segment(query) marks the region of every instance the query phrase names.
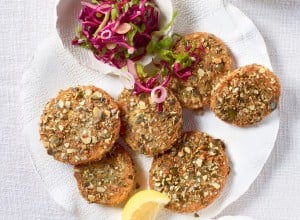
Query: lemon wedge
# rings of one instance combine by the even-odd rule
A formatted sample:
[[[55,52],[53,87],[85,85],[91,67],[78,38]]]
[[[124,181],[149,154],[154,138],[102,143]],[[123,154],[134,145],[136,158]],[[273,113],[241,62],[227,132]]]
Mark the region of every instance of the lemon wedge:
[[[144,190],[137,193],[132,197],[129,199],[124,208],[122,214],[122,220],[154,220],[160,211],[170,200],[167,196],[163,194],[153,190]]]

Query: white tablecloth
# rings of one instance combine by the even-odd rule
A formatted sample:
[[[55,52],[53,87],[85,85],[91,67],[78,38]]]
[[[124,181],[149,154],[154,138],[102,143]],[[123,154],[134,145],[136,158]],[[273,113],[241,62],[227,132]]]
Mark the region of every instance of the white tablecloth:
[[[30,155],[22,137],[21,129],[19,96],[21,75],[29,65],[35,50],[39,42],[46,38],[54,24],[54,0],[39,1],[35,0],[2,0],[0,6],[0,109],[1,113],[0,122],[0,219],[76,219],[53,202],[31,164]],[[281,124],[277,142],[272,154],[262,172],[250,189],[244,196],[225,210],[221,215],[245,215],[264,220],[299,219],[300,213],[300,137],[299,133],[300,127],[299,119],[300,101],[299,95],[300,89],[300,1],[294,0],[232,0],[232,2],[249,16],[258,27],[266,41],[274,69],[281,79],[283,94],[281,102]]]

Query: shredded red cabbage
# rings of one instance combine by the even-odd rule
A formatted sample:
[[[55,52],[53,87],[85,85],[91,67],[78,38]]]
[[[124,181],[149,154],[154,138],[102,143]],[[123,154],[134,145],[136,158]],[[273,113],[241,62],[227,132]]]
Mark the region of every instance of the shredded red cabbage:
[[[159,32],[158,19],[158,10],[151,0],[101,0],[96,3],[81,2],[83,7],[79,14],[79,18],[81,25],[75,38],[72,42],[73,45],[78,45],[92,50],[97,59],[120,69],[127,65],[128,72],[131,73],[134,80],[133,93],[137,95],[141,93],[148,93],[157,105],[159,112],[163,111],[163,103],[167,96],[167,92],[166,88],[172,77],[177,77],[185,82],[192,74],[192,68],[200,62],[200,55],[193,53],[192,45],[185,46],[186,52],[181,54],[177,54],[173,52],[173,39],[171,37],[162,35],[173,23],[177,13],[174,13],[171,21],[163,28]],[[160,60],[156,63],[152,63],[159,69],[155,75],[151,74],[150,76],[145,72],[141,66],[137,69],[134,62],[140,60],[145,54],[153,54]],[[148,77],[145,82],[138,77]],[[201,52],[205,53],[205,49],[201,47]]]
[[[126,65],[127,59],[137,60],[141,59],[146,53],[146,48],[151,39],[151,34],[159,29],[158,20],[159,12],[151,0],[100,0],[98,4],[82,2],[82,10],[80,11],[79,18],[81,25],[76,37],[72,42],[73,45],[78,45],[92,50],[98,60],[116,67],[121,68]],[[110,46],[114,43],[114,47]]]

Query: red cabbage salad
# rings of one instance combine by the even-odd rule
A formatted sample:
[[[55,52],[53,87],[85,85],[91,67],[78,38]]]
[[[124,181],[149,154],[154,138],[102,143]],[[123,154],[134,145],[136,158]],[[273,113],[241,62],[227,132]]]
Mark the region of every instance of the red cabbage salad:
[[[182,37],[176,34],[170,36],[166,34],[173,24],[177,14],[175,12],[171,21],[164,27],[160,29],[159,24],[159,11],[153,0],[92,0],[91,3],[83,1],[81,2],[82,8],[79,15],[80,25],[72,44],[91,50],[96,58],[101,61],[122,70],[130,73],[134,83],[133,90],[136,95],[143,92],[151,94],[153,101],[157,103],[159,111],[162,111],[162,105],[167,96],[167,92],[166,88],[171,78],[176,77],[184,81],[193,74],[191,71],[194,65],[198,64],[200,57],[190,51],[187,47],[186,52],[178,54],[173,52],[174,43]],[[154,57],[151,63],[146,66],[141,65],[138,61],[146,55],[150,55]]]

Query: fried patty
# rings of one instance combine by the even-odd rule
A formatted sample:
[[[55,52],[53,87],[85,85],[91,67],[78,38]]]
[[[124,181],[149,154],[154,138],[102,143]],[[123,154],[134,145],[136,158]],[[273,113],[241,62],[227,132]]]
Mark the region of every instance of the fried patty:
[[[174,95],[168,90],[168,95],[162,106],[162,112],[159,112],[157,104],[152,99],[150,95],[146,93],[142,93],[138,95],[133,94],[132,90],[124,90],[119,97],[119,104],[121,112],[121,119],[122,123],[121,128],[121,135],[129,146],[134,150],[149,156],[153,156],[163,152],[171,148],[173,143],[180,137],[181,133],[183,120],[182,119],[182,108]]]
[[[88,164],[80,165],[75,166],[74,171],[74,175],[77,181],[78,187],[81,194],[88,202],[113,206],[117,205],[125,201],[129,196],[135,187],[135,170],[133,161],[129,155],[123,147],[116,145],[116,149],[106,155],[101,161],[93,162]]]
[[[193,110],[200,110],[205,106],[209,106],[210,102],[211,92],[214,86],[219,80],[220,77],[224,76],[227,72],[233,68],[234,62],[230,52],[224,43],[220,39],[213,35],[208,33],[204,33],[192,33],[185,36],[177,42],[174,48],[175,53],[185,53],[194,54],[201,60],[192,68],[192,75],[185,81],[175,77],[173,77],[169,85],[175,95],[181,103],[183,107]]]
[[[53,156],[57,160],[74,165],[99,160],[112,148],[117,138],[119,137],[120,125],[119,109],[117,104],[112,97],[102,90],[93,86],[79,86],[60,91],[57,97],[50,100],[45,107],[40,122],[40,139],[46,149],[48,154]]]
[[[263,66],[256,64],[245,66],[235,70],[223,78],[214,91],[211,100],[211,109],[220,119],[238,126],[248,126],[256,124],[264,119],[268,115],[277,108],[280,96],[280,83],[278,78],[270,70]]]
[[[165,194],[171,199],[170,203],[165,207],[171,210],[178,212],[194,212],[204,208],[214,202],[221,192],[228,178],[230,170],[228,158],[224,150],[224,145],[221,140],[212,138],[212,137],[205,133],[199,132],[187,132],[182,134],[181,138],[176,143],[173,148],[163,154],[159,155],[154,158],[150,172],[149,184],[151,188]]]

